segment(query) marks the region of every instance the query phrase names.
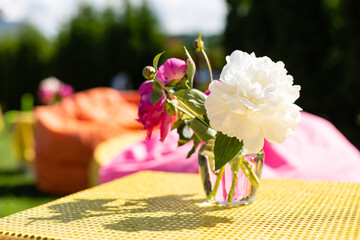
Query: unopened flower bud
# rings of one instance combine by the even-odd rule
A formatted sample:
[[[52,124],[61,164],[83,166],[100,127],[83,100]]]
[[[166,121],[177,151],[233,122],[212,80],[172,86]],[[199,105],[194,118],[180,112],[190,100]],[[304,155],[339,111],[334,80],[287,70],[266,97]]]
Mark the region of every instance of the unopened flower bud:
[[[147,80],[153,79],[154,75],[155,77],[156,72],[155,68],[151,66],[146,66],[143,70],[143,72],[142,72],[145,79],[149,79]]]
[[[157,77],[161,83],[162,82],[165,86],[175,86],[186,75],[187,66],[186,62],[180,59],[175,58],[171,58],[167,60],[166,60],[163,65],[160,66],[157,73]]]
[[[204,43],[200,38],[200,42],[199,39],[196,39],[193,43],[194,48],[198,51],[200,51],[204,49],[205,47]]]

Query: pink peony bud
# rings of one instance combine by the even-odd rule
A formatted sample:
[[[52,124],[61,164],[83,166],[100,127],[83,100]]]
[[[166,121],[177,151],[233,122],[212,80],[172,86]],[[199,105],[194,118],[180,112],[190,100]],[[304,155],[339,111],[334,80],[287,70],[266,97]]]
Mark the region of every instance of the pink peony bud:
[[[187,63],[184,61],[180,59],[174,58],[169,58],[164,64],[159,67],[157,74],[157,78],[165,85],[175,85],[185,76],[187,67]]]
[[[71,96],[74,92],[74,91],[73,87],[68,84],[62,84],[60,87],[59,92],[59,96],[60,94],[61,98]]]
[[[147,140],[151,139],[152,132],[154,128],[160,125],[160,131],[161,141],[164,141],[170,129],[171,123],[171,118],[165,109],[166,96],[163,89],[163,95],[159,101],[154,105],[151,102],[151,93],[153,92],[152,83],[155,81],[151,80],[147,80],[141,84],[139,89],[140,99],[140,104],[138,110],[138,117],[140,117],[136,120],[143,124],[143,129],[147,131]]]

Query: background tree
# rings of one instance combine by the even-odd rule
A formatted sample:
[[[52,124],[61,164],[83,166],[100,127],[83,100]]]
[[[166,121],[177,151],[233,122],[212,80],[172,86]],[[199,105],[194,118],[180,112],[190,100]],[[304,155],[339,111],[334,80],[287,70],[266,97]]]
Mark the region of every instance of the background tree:
[[[284,62],[289,73],[294,76],[295,83],[302,85],[301,96],[297,102],[304,110],[326,118],[335,124],[356,146],[360,148],[360,125],[359,121],[360,111],[359,105],[360,101],[359,58],[360,54],[359,43],[360,29],[356,29],[360,20],[360,7],[358,1],[352,0],[337,1],[333,0],[314,1],[310,0],[280,0],[274,1],[252,0],[227,0],[230,8],[227,18],[227,24],[224,37],[227,54],[236,48],[249,52],[256,52],[257,56],[262,56],[266,55],[276,61],[280,60]]]
[[[46,69],[46,64],[50,56],[50,45],[46,38],[33,26],[27,24],[22,26],[16,34],[3,37],[0,42],[0,103],[4,105],[5,109],[20,109],[20,98],[25,92],[36,93],[37,86],[41,79],[45,77],[49,73]]]
[[[0,39],[0,102],[4,110],[19,109],[21,95],[27,92],[36,95],[39,82],[46,77],[54,76],[71,85],[78,91],[101,86],[110,86],[113,79],[119,72],[126,73],[133,88],[137,88],[143,80],[142,69],[145,65],[151,64],[154,56],[164,49],[164,37],[153,14],[146,3],[135,6],[126,1],[120,9],[114,9],[96,10],[88,5],[81,5],[77,14],[63,25],[58,35],[52,42],[48,40],[34,27],[30,25],[25,25],[14,35],[4,37]]]
[[[125,1],[123,12],[119,12],[109,8],[102,12],[98,12],[88,5],[81,6],[78,14],[66,24],[60,33],[56,45],[56,50],[53,61],[54,71],[55,75],[64,81],[73,85],[77,91],[98,86],[109,86],[113,77],[120,72],[126,72],[129,76],[135,88],[139,86],[142,81],[141,73],[143,67],[147,64],[151,63],[153,56],[163,48],[164,38],[159,29],[155,19],[145,2],[144,4],[136,8]]]

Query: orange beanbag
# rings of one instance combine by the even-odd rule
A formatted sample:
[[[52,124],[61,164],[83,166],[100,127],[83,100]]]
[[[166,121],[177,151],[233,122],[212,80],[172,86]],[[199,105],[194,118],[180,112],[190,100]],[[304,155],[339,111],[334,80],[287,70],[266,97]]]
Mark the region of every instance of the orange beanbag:
[[[89,90],[77,93],[70,97],[64,99],[56,105],[48,106],[40,106],[35,108],[35,116],[36,120],[34,132],[35,138],[35,169],[38,188],[45,192],[62,195],[72,193],[84,189],[88,187],[88,170],[94,148],[100,143],[110,138],[126,133],[140,131],[141,125],[136,122],[139,97],[137,91],[122,92],[109,88],[95,88]]]

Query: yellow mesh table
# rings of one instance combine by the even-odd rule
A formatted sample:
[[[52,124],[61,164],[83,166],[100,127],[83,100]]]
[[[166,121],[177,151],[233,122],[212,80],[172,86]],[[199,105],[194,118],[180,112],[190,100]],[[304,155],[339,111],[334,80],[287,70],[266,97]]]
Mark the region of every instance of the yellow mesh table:
[[[288,180],[262,180],[257,198],[252,205],[236,207],[207,206],[203,204],[204,195],[199,177],[194,174],[184,174],[153,172],[142,172],[62,198],[44,205],[8,216],[0,219],[0,239],[126,239],[360,239],[360,184],[332,182]]]

